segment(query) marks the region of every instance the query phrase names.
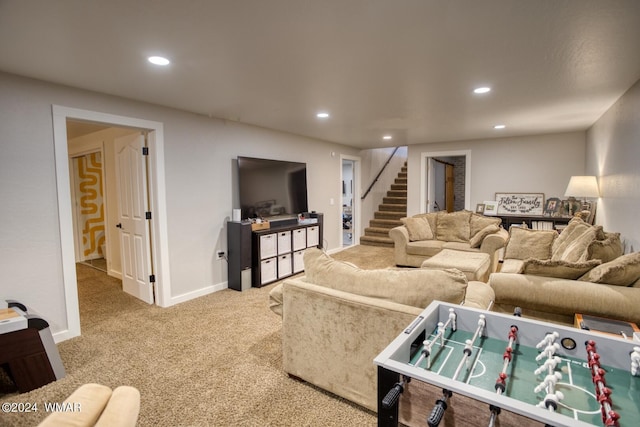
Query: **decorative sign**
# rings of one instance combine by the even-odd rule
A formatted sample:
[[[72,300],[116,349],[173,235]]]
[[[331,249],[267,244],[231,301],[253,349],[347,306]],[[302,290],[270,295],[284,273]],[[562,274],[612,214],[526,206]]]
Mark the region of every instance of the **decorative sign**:
[[[498,204],[498,215],[543,215],[545,206],[543,193],[496,193],[496,200]]]

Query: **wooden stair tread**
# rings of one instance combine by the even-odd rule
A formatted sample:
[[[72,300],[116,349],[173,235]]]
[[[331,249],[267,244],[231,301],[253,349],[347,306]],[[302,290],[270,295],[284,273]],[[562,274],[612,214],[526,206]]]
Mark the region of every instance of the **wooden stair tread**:
[[[388,235],[390,229],[402,225],[401,218],[406,217],[407,207],[407,193],[408,183],[407,164],[405,162],[386,195],[383,199],[383,203],[378,207],[378,211],[374,212],[374,218],[370,220],[369,227],[364,228],[364,236],[360,236],[360,244],[372,246],[390,247],[394,246],[393,240]]]

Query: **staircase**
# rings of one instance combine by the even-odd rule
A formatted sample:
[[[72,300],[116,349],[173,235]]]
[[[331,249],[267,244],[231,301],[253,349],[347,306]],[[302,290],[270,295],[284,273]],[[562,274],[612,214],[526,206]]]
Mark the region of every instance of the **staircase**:
[[[365,228],[365,234],[360,239],[360,245],[394,247],[393,241],[389,236],[389,230],[397,226],[402,225],[400,218],[406,217],[407,213],[407,164],[405,163],[387,194],[383,199],[383,203],[379,205],[379,210],[374,213],[374,219],[371,220],[369,226]]]

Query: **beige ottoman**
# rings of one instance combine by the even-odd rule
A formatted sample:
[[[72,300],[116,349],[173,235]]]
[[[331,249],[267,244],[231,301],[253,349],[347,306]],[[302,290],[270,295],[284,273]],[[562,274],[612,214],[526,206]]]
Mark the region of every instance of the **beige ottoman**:
[[[469,281],[475,280],[476,281],[487,282],[489,274],[490,262],[490,258],[488,254],[480,252],[469,252],[445,249],[432,257],[424,261],[421,265],[422,268],[434,268],[438,269],[453,268],[463,271]]]

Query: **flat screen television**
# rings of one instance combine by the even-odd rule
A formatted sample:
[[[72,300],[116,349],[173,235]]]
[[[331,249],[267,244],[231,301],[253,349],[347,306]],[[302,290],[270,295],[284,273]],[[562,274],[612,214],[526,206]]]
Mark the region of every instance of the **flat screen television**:
[[[262,218],[291,216],[308,211],[306,169],[306,163],[244,157],[238,157],[238,176],[239,198],[242,219],[253,218]]]

